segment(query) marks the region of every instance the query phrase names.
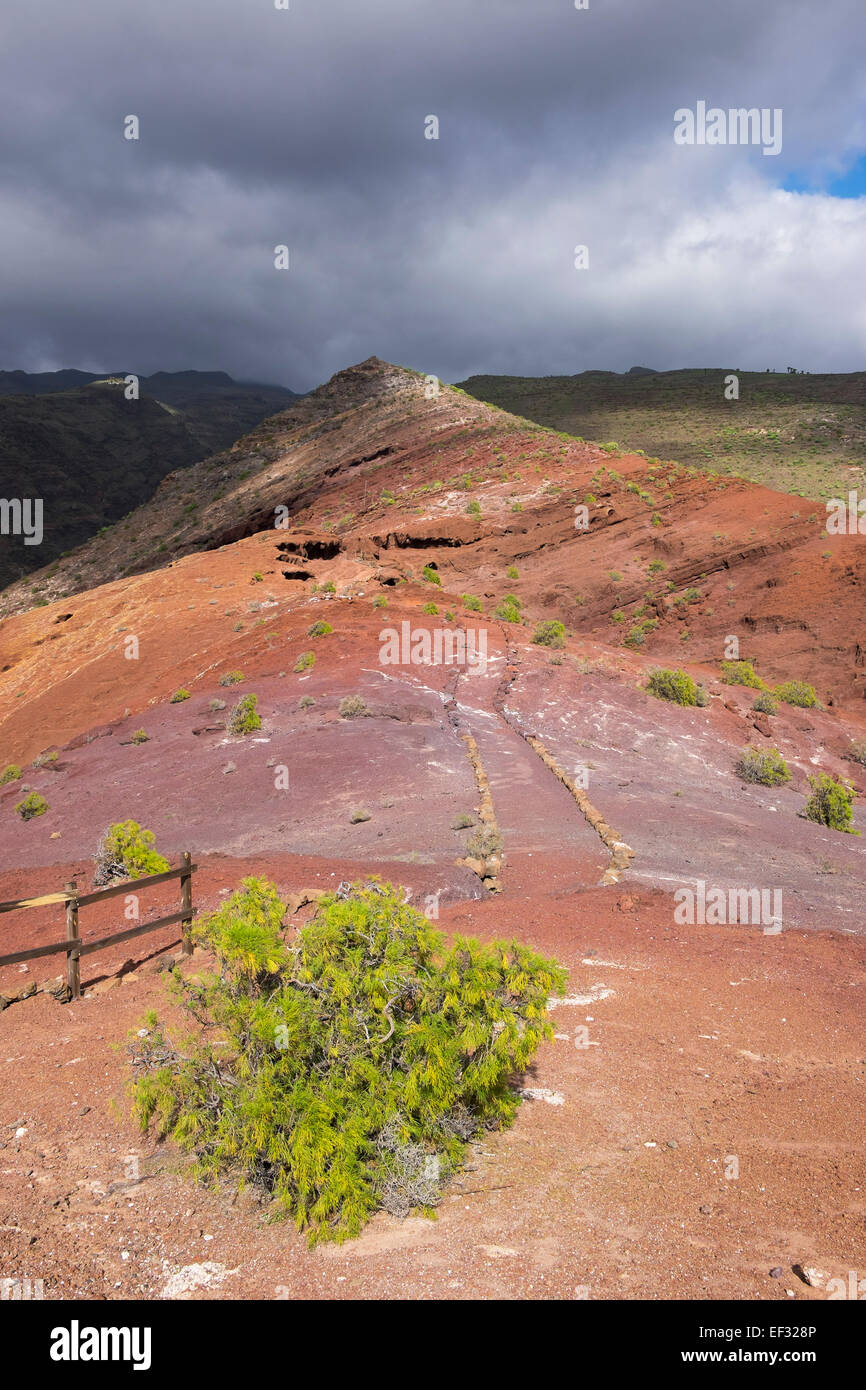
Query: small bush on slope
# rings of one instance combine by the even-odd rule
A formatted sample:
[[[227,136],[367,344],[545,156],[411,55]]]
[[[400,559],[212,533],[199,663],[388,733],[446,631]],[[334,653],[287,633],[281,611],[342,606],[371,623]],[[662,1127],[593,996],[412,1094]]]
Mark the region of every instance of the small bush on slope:
[[[686,706],[698,705],[698,687],[691,677],[681,670],[658,669],[651,672],[647,685],[648,692],[660,698]]]
[[[512,595],[507,595],[497,606],[494,612],[494,618],[510,623],[517,624],[523,621],[520,602]]]
[[[132,819],[110,825],[103,833],[97,846],[95,880],[97,887],[127,878],[135,879],[167,871],[170,867],[169,862],[154,849],[155,836],[151,830],[144,829]]]
[[[32,791],[16,805],[15,810],[23,821],[27,821],[39,817],[49,810],[49,805],[46,799],[37,792]]]
[[[253,694],[247,694],[240,699],[232,711],[226,726],[230,734],[241,736],[257,731],[262,727],[261,719],[257,712],[257,696]]]
[[[791,780],[791,773],[784,759],[777,749],[773,748],[762,750],[748,746],[743,752],[735,765],[735,771],[742,780],[766,786],[776,786],[785,784]]]
[[[348,719],[363,717],[369,714],[369,710],[362,696],[358,694],[355,694],[344,697],[339,706],[339,713],[341,718]]]
[[[797,707],[806,708],[821,708],[820,703],[813,687],[805,682],[797,681],[788,681],[777,686],[774,693],[779,700]]]
[[[169,1042],[154,1014],[146,1019],[147,1036],[132,1040],[134,1110],[143,1131],[150,1125],[195,1156],[194,1173],[206,1182],[229,1175],[264,1190],[315,1241],[356,1236],[376,1209],[429,1211],[439,1198],[441,1181],[461,1163],[469,1139],[479,1131],[510,1125],[520,1101],[508,1081],[528,1067],[541,1041],[553,1035],[545,1012],[549,995],[565,990],[566,971],[517,942],[482,943],[457,937],[452,946],[388,883],[353,884],[348,896],[327,895],[291,946],[281,939],[282,904],[272,883],[248,878],[230,900],[194,928],[199,941],[216,953],[216,976],[189,985],[176,976],[176,990],[200,1031],[179,1051]]]
[[[536,627],[532,640],[534,644],[557,648],[563,648],[565,644],[565,629],[563,624],[555,619],[539,623]]]
[[[755,711],[764,713],[768,715],[775,715],[778,711],[778,701],[767,691],[763,691],[756,696],[751,709]]]
[[[751,661],[742,660],[723,661],[721,665],[722,675],[722,680],[725,684],[740,685],[763,691],[767,690],[767,686],[756,673]]]
[[[807,800],[803,813],[805,818],[839,831],[859,836],[860,832],[852,828],[852,805],[857,793],[850,784],[838,780],[830,775],[821,773],[816,776],[808,776],[813,793]]]

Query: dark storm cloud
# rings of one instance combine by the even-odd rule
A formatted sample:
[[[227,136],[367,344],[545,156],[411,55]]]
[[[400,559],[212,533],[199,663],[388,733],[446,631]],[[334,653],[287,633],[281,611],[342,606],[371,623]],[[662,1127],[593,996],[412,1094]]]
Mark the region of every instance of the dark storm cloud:
[[[305,389],[371,352],[453,378],[484,369],[537,372],[700,362],[776,365],[793,352],[803,366],[845,369],[860,365],[865,333],[851,282],[862,284],[864,210],[860,203],[778,192],[786,169],[840,167],[865,145],[861,7],[852,0],[738,0],[698,7],[693,0],[594,0],[581,12],[568,0],[293,0],[287,13],[268,0],[149,0],[127,5],[49,1],[0,20],[2,365],[33,369],[64,365],[152,370],[212,366]],[[755,150],[676,148],[672,141],[673,112],[702,98],[717,105],[784,108],[784,152],[774,160]],[[121,122],[130,113],[141,118],[141,140],[124,141]],[[274,270],[273,247],[290,246],[292,270]],[[572,267],[576,243],[590,246],[590,270]],[[440,140],[424,140],[424,117],[439,117]]]

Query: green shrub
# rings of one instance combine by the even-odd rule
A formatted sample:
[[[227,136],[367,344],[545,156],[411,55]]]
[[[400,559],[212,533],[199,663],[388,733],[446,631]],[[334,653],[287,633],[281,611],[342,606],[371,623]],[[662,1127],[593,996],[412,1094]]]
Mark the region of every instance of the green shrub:
[[[327,621],[319,620],[311,625],[307,631],[307,635],[312,638],[316,638],[333,633],[333,628]]]
[[[327,580],[321,587],[321,592],[326,593],[336,593],[336,588],[335,583],[331,580]]]
[[[57,750],[49,750],[41,753],[34,759],[32,764],[34,768],[40,768],[55,763],[58,759],[58,754]]]
[[[432,601],[427,603],[423,606],[422,611],[425,615],[434,616],[438,615],[439,611],[438,606]]]
[[[27,821],[40,816],[49,810],[49,804],[42,795],[32,790],[28,795],[15,805],[15,810],[23,821]]]
[[[853,741],[849,754],[852,760],[866,766],[866,739],[861,739]],[[0,781],[4,780],[0,777]]]
[[[766,786],[777,786],[785,784],[791,780],[791,773],[784,759],[777,749],[773,748],[765,750],[747,747],[742,753],[735,765],[735,771],[741,780]]]
[[[468,839],[466,843],[467,856],[483,860],[491,856],[502,853],[504,846],[503,838],[500,832],[490,825],[479,825]]]
[[[436,569],[428,565],[423,568],[422,575],[423,579],[427,582],[441,586],[441,578]]]
[[[721,662],[722,680],[724,684],[739,685],[763,691],[768,689],[765,682],[756,674],[752,662],[747,660],[736,660]]]
[[[134,731],[131,737],[131,742],[136,745],[140,745],[149,740],[149,736],[144,729],[139,729]]]
[[[261,719],[257,712],[257,696],[253,694],[247,694],[240,699],[232,711],[226,726],[229,733],[238,736],[242,736],[254,732],[262,727]]]
[[[95,883],[99,886],[127,878],[134,879],[168,871],[169,862],[153,848],[155,840],[154,834],[131,819],[113,824],[103,832],[98,845],[95,862]]]
[[[299,709],[304,710],[315,706],[316,702],[314,698],[309,695],[304,695],[299,702]]]
[[[775,715],[778,710],[778,702],[768,691],[763,690],[755,699],[752,705],[753,711],[764,713],[768,715]]]
[[[379,609],[384,609],[387,605],[387,598],[383,595],[378,595],[373,599],[372,604],[373,607]]]
[[[820,703],[813,687],[805,682],[797,681],[787,681],[776,687],[774,692],[778,699],[793,706],[805,708],[821,708]]]
[[[152,1013],[131,1041],[134,1113],[143,1132],[150,1126],[194,1156],[194,1175],[214,1185],[228,1176],[272,1199],[276,1214],[289,1214],[312,1243],[356,1236],[379,1208],[401,1216],[415,1210],[430,1214],[450,1173],[460,1168],[471,1138],[512,1123],[520,1101],[512,1080],[527,1070],[541,1042],[554,1034],[546,1013],[549,996],[566,990],[566,971],[517,941],[485,943],[458,937],[449,949],[442,936],[387,883],[354,884],[347,896],[327,895],[290,946],[281,937],[283,906],[272,883],[245,878],[240,891],[194,928],[197,939],[216,955],[216,973],[197,982],[177,981],[177,990],[195,1031],[177,1048]]]
[[[303,651],[299,656],[293,668],[294,673],[302,673],[312,668],[315,663],[315,654],[311,651]]]
[[[633,649],[639,648],[643,643],[646,636],[658,627],[658,618],[646,618],[632,626],[627,635],[623,640],[625,645]]]
[[[651,672],[646,689],[654,696],[685,706],[694,706],[698,704],[697,698],[698,688],[693,679],[686,673],[679,669],[675,670],[660,668]]]
[[[820,773],[816,776],[810,775],[808,780],[813,791],[806,803],[803,814],[808,819],[838,831],[857,835],[861,833],[852,828],[852,805],[857,793],[851,785],[828,774]]]
[[[244,677],[243,673],[239,670],[233,670],[224,674],[219,680],[219,685],[223,687],[227,687],[243,681]]]
[[[654,574],[664,572],[666,568],[666,563],[659,559],[655,559],[650,562],[648,569],[649,573]]]
[[[510,623],[520,623],[522,619],[521,604],[513,595],[508,595],[498,604],[494,612],[494,617],[499,620]]]
[[[466,510],[467,514],[478,517],[482,516],[482,511],[480,503],[475,498],[468,503]]]
[[[4,785],[21,778],[21,766],[9,763],[0,774],[0,785]]]
[[[517,567],[513,566],[508,566],[506,573],[507,577],[511,580],[517,580],[519,577],[519,573]]]
[[[532,639],[534,644],[555,648],[563,648],[565,644],[565,627],[559,620],[549,620],[541,622],[537,625]]]
[[[190,698],[190,691],[183,687],[179,689],[171,696],[170,703],[178,703],[186,701]]]
[[[480,599],[472,595],[464,594],[462,598],[463,607],[469,611],[482,612],[482,603]]]
[[[358,693],[344,697],[339,706],[340,717],[350,719],[367,716],[369,711],[365,701]]]
[[[475,825],[476,817],[469,813],[459,813],[452,822],[452,829],[459,830],[471,827]]]

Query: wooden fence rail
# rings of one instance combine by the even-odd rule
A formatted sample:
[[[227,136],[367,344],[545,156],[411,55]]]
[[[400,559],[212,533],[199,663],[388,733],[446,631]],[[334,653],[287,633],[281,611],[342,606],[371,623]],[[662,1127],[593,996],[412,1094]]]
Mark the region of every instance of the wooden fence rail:
[[[66,940],[0,956],[0,967],[60,953],[66,954],[67,995],[69,999],[78,999],[80,995],[80,957],[176,923],[182,923],[182,951],[188,956],[192,951],[191,929],[193,920],[192,875],[199,866],[191,862],[190,852],[184,852],[180,867],[147,877],[122,882],[94,892],[79,894],[75,879],[66,884],[64,891],[12,902],[0,903],[0,915],[8,911],[65,903],[66,921]],[[92,941],[82,941],[79,931],[79,908],[122,894],[137,893],[140,889],[175,879],[180,880],[182,910]]]

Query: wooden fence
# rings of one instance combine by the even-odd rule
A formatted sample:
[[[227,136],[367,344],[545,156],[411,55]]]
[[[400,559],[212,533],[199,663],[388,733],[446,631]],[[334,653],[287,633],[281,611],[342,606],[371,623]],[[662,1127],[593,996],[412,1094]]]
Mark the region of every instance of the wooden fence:
[[[161,873],[133,880],[127,880],[90,893],[79,894],[75,880],[70,881],[63,891],[13,902],[0,903],[0,914],[15,910],[64,903],[66,913],[66,937],[63,941],[0,956],[0,967],[60,953],[66,953],[67,997],[74,1000],[80,998],[80,957],[177,923],[182,923],[182,952],[188,956],[192,951],[191,931],[193,916],[192,893],[192,876],[198,866],[191,862],[190,852],[184,852],[180,867]],[[79,932],[79,908],[114,896],[136,894],[143,888],[175,879],[180,879],[181,911],[90,941],[82,941]]]

